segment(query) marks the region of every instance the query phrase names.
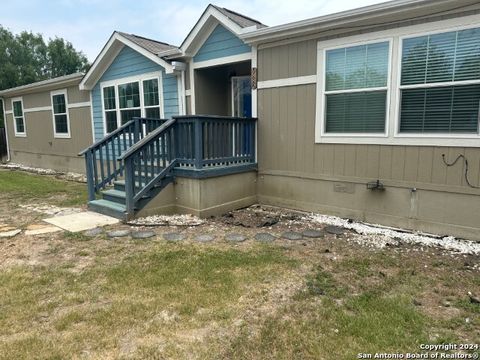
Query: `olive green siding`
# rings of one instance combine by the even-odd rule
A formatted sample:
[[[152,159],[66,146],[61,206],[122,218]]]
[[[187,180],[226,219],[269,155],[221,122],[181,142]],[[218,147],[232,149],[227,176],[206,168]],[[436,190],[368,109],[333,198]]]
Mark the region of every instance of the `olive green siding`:
[[[469,180],[475,185],[480,186],[480,148],[415,146],[320,144],[315,141],[316,84],[288,86],[258,90],[258,162],[259,166],[258,199],[263,203],[332,214],[381,224],[404,227],[436,233],[463,236],[480,240],[480,190],[470,188],[465,181],[463,164],[460,160],[455,166],[448,167],[443,163],[442,154],[446,154],[448,160],[452,161],[461,153],[469,160]],[[258,74],[260,81],[316,74],[316,38],[258,50]],[[366,183],[378,179],[386,185],[384,192],[367,190]]]
[[[14,131],[13,114],[7,114],[8,135],[11,161],[15,163],[19,163],[30,166],[55,169],[61,171],[85,172],[83,158],[76,156],[80,151],[92,144],[91,110],[89,106],[75,107],[69,109],[70,131],[72,137],[67,139],[54,137],[52,110],[46,110],[28,112],[28,108],[39,107],[51,107],[50,91],[32,94],[22,95],[24,111],[27,110],[24,115],[26,130],[26,137],[16,137]],[[89,102],[89,92],[80,91],[77,86],[67,88],[68,104]],[[7,98],[7,103],[11,109],[11,99]]]

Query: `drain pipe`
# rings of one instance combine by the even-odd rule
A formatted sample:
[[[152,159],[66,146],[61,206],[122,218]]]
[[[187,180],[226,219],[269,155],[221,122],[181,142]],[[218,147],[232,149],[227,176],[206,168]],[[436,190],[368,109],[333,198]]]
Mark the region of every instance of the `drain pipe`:
[[[0,97],[0,101],[2,102],[2,112],[4,125],[5,131],[6,144],[7,152],[7,162],[11,161],[10,160],[10,151],[9,144],[8,129],[7,124],[6,109],[6,105],[5,101],[3,97]]]

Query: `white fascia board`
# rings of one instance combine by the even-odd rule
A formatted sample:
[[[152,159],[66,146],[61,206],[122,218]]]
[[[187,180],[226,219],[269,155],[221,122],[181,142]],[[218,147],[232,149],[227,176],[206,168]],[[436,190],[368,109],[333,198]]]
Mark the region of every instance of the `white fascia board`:
[[[208,27],[208,20],[213,17],[220,24],[239,37],[245,30],[219,11],[213,6],[209,5],[207,9],[198,21],[192,30],[182,44],[180,48],[183,54],[188,54],[193,57],[196,54],[192,54],[191,48],[192,46],[198,49],[201,46],[195,46],[195,42],[202,42],[206,40],[202,37],[198,37],[199,34],[201,34],[201,30],[207,25]]]
[[[169,63],[158,56],[146,50],[120,34],[115,32],[111,37],[87,73],[84,77],[79,86],[80,90],[92,90],[95,85],[106,70],[111,64],[116,56],[122,48],[116,50],[115,54],[110,54],[110,50],[116,42],[120,43],[131,48],[157,64],[164,68],[166,73],[170,74],[174,72],[173,67]],[[102,61],[107,56],[111,57],[106,61]]]
[[[275,40],[293,36],[300,36],[304,33],[312,31],[318,31],[341,26],[360,20],[367,19],[374,16],[384,16],[404,11],[411,11],[415,9],[433,5],[437,6],[441,4],[458,4],[458,0],[396,0],[336,13],[313,18],[266,28],[261,28],[257,30],[244,33],[239,36],[242,40],[249,44],[254,43],[258,43],[265,40]]]

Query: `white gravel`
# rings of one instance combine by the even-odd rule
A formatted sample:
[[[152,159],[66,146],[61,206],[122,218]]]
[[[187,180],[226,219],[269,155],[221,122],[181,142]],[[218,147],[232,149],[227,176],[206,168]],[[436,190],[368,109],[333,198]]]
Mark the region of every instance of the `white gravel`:
[[[195,226],[200,225],[205,222],[199,218],[192,215],[172,215],[171,216],[165,215],[156,215],[135,219],[127,223],[131,225],[150,226]]]
[[[8,169],[13,170],[18,170],[41,175],[50,175],[55,176],[59,178],[71,181],[86,182],[86,175],[72,172],[61,172],[51,169],[40,168],[27,166],[22,164],[12,163],[8,163],[6,164],[0,164],[0,168]]]
[[[468,240],[458,239],[452,236],[448,236],[442,238],[431,235],[405,232],[373,224],[362,223],[327,215],[312,214],[304,218],[305,220],[322,224],[332,225],[346,228],[357,232],[360,236],[355,236],[348,240],[364,245],[382,248],[388,245],[395,245],[401,243],[414,244],[427,247],[436,247],[464,254],[480,255],[480,243]]]

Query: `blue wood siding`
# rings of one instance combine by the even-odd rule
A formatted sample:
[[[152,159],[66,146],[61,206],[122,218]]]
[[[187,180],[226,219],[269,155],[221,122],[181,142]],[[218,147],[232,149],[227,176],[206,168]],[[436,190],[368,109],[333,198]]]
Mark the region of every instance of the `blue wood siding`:
[[[194,58],[195,63],[196,62],[208,60],[251,52],[251,47],[243,42],[231,32],[220,25],[217,25],[216,27],[198,51]]]
[[[95,139],[100,141],[104,136],[104,129],[101,98],[101,89],[100,84],[105,81],[116,80],[133,76],[138,76],[148,73],[161,71],[163,76],[163,86],[164,108],[165,117],[169,118],[173,115],[178,115],[178,90],[176,77],[172,74],[166,75],[163,67],[155,63],[129,47],[125,46],[120,52],[112,63],[102,76],[92,91],[92,108],[95,131]]]

